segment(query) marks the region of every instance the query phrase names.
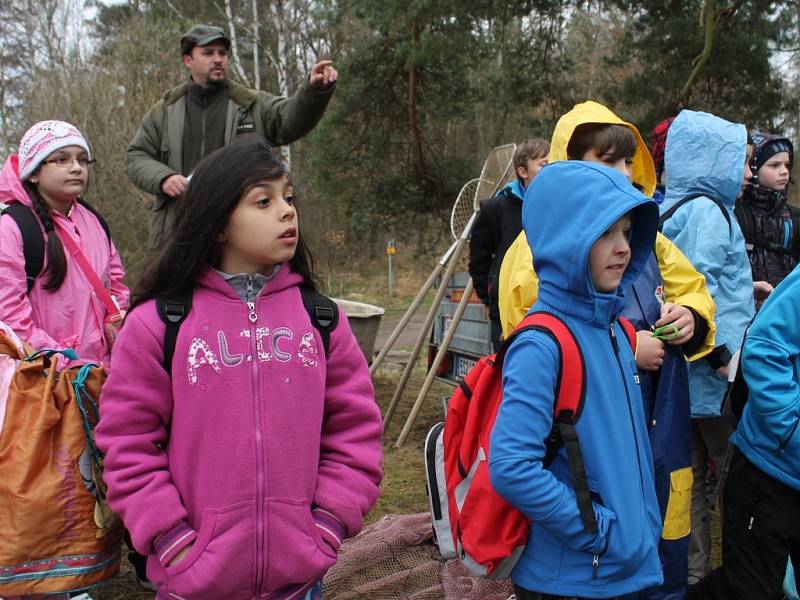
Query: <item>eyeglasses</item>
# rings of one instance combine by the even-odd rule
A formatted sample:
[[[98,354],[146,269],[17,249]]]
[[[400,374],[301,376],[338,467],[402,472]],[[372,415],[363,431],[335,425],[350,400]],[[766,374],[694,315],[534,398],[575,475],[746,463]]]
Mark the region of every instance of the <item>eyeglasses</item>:
[[[73,157],[61,156],[56,158],[44,160],[41,164],[53,164],[60,168],[65,169],[71,168],[72,164],[76,161],[81,168],[92,167],[96,161],[83,156],[79,157]]]

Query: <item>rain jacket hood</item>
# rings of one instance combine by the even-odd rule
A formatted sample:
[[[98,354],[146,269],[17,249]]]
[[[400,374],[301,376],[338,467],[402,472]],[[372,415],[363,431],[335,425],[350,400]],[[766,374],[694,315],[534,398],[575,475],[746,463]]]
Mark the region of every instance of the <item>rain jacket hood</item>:
[[[665,155],[666,185],[667,190],[662,212],[666,211],[681,198],[693,193],[705,193],[718,198],[732,209],[742,187],[747,135],[744,125],[729,122],[708,113],[683,110],[673,122],[669,130]]]
[[[655,203],[634,188],[620,172],[602,165],[583,161],[562,161],[546,166],[528,189],[523,207],[523,226],[531,248],[535,247],[534,266],[540,280],[539,299],[549,304],[562,307],[565,312],[587,321],[609,323],[620,313],[625,303],[623,289],[634,281],[642,271],[652,248],[657,228],[658,209]],[[612,224],[632,210],[631,258],[618,289],[613,293],[605,294],[596,291],[589,272],[588,255],[593,244]],[[569,189],[564,189],[564,181],[570,181]]]
[[[553,132],[549,157],[549,162],[568,160],[567,147],[576,128],[581,125],[588,124],[611,124],[624,126],[631,130],[637,140],[637,148],[633,158],[633,182],[641,187],[643,192],[651,198],[656,188],[655,170],[652,158],[637,128],[633,125],[623,120],[605,106],[593,101],[587,101],[576,105],[559,119]]]

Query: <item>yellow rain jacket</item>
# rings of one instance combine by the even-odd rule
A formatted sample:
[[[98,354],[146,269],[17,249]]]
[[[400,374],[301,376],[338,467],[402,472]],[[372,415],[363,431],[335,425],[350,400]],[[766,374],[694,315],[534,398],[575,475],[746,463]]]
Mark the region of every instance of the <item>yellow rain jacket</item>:
[[[715,305],[706,287],[705,278],[695,270],[692,264],[668,238],[658,232],[655,245],[655,252],[664,286],[666,301],[691,308],[705,320],[709,327],[704,343],[687,359],[692,361],[703,357],[714,348],[715,332]],[[509,334],[536,301],[538,294],[538,278],[533,268],[532,254],[523,230],[508,250],[501,265],[498,284],[500,317],[504,337]],[[632,165],[633,182],[640,186],[645,194],[652,197],[656,184],[655,172],[652,159],[642,138],[635,126],[622,120],[606,107],[593,101],[588,101],[577,105],[559,119],[552,136],[549,162],[567,160],[567,146],[572,135],[577,126],[588,123],[604,123],[621,125],[629,128],[638,142]]]

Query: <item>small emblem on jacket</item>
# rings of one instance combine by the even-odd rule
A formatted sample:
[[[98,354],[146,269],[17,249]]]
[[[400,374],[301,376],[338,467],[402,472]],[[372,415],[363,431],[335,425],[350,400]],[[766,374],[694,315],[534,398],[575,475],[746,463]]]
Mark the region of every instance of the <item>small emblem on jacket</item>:
[[[666,301],[666,297],[663,285],[660,285],[655,288],[654,294],[659,303],[663,305]]]
[[[256,130],[254,122],[243,122],[238,125],[236,134],[239,135],[248,133],[252,133]]]

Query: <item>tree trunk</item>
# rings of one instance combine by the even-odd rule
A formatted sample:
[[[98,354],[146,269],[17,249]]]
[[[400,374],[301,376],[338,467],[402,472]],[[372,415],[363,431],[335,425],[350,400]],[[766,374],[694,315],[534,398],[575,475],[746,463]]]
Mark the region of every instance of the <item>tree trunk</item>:
[[[418,73],[416,65],[416,60],[412,58],[409,74],[408,87],[409,121],[414,157],[415,172],[419,181],[430,194],[435,192],[435,183],[428,173],[424,155],[422,137],[418,121],[417,106],[417,95]],[[418,17],[414,17],[412,21],[412,52],[418,49],[420,38],[420,26]]]
[[[254,87],[257,91],[261,89],[260,72],[260,61],[259,48],[260,28],[258,6],[258,0],[252,0],[252,15],[253,21],[252,41],[254,83]]]

